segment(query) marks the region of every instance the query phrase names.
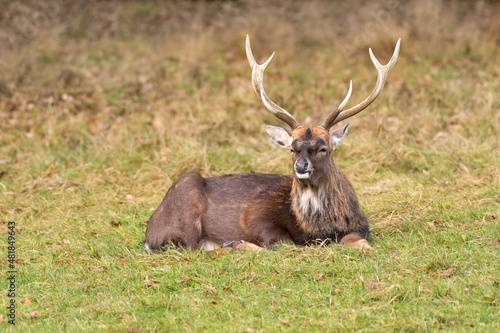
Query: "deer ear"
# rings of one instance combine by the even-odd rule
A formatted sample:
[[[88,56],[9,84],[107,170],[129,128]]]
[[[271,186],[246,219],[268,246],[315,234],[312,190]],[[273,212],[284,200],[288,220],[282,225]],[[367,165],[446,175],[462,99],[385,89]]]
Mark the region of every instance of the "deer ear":
[[[274,142],[278,145],[283,148],[289,148],[292,142],[292,136],[284,129],[280,127],[270,126],[266,126],[266,131]]]
[[[344,138],[348,130],[349,124],[346,125],[346,126],[338,130],[330,132],[330,136],[333,143],[333,149],[340,145],[340,144]]]

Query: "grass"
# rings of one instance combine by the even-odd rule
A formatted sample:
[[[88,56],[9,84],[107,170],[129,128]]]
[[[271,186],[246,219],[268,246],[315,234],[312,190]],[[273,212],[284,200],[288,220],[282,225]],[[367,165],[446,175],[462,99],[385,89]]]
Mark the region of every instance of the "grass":
[[[343,331],[497,331],[500,325],[500,166],[499,153],[500,103],[498,99],[500,68],[498,61],[500,21],[498,4],[436,1],[396,3],[361,2],[316,2],[306,7],[297,1],[145,2],[62,4],[51,16],[37,5],[10,4],[0,19],[0,38],[7,46],[0,55],[0,219],[3,232],[1,270],[7,272],[7,221],[16,221],[17,288],[16,329],[23,332],[84,331],[175,331],[284,332]],[[317,124],[342,99],[351,78],[354,90],[351,105],[369,95],[376,74],[367,52],[369,46],[383,63],[390,57],[397,38],[402,37],[402,54],[375,104],[351,120],[350,132],[334,158],[353,184],[372,225],[371,244],[379,250],[369,253],[334,245],[326,248],[281,247],[272,251],[211,256],[201,252],[171,250],[159,255],[148,255],[142,247],[146,222],[172,182],[185,172],[197,171],[206,176],[255,171],[290,174],[290,154],[272,145],[264,130],[264,124],[281,125],[262,106],[251,87],[250,72],[244,52],[244,37],[249,32],[256,58],[260,61],[276,49],[276,56],[266,73],[268,95],[306,124]],[[2,297],[1,329],[14,330],[6,315],[7,297]],[[1,283],[2,295],[7,295],[7,283]],[[37,16],[28,28],[22,24]]]

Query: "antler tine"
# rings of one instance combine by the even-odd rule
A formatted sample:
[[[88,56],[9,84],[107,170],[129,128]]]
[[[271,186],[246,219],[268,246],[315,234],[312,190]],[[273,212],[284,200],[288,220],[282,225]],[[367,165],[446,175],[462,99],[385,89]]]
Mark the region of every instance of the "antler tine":
[[[349,109],[339,113],[330,123],[324,123],[328,126],[323,126],[328,130],[332,126],[347,118],[351,117],[360,112],[370,105],[378,96],[383,88],[389,74],[398,59],[400,47],[401,39],[399,39],[397,43],[393,54],[389,62],[385,65],[381,65],[380,63],[374,55],[370,47],[369,52],[372,61],[376,68],[378,73],[377,81],[374,89],[370,95],[363,101],[357,105]],[[331,115],[326,119],[331,119]]]
[[[341,112],[349,100],[351,96],[352,92],[352,79],[349,84],[349,88],[348,92],[346,96],[342,102],[335,110],[330,113],[321,126],[327,130],[328,130],[332,127],[335,120]]]
[[[271,112],[278,118],[290,126],[292,130],[300,126],[293,116],[273,102],[266,94],[264,88],[263,83],[264,71],[272,59],[275,53],[274,53],[262,64],[258,64],[255,59],[251,50],[249,37],[247,34],[246,41],[246,50],[247,56],[249,63],[252,68],[252,81],[254,88],[256,92],[261,98],[266,108]]]

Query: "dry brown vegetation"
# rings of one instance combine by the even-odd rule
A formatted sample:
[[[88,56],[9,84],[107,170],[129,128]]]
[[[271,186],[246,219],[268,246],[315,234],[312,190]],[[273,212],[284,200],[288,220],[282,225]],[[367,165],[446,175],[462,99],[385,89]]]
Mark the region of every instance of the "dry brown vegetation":
[[[0,8],[0,221],[17,221],[19,268],[25,279],[19,293],[34,303],[19,304],[19,320],[34,332],[47,323],[48,331],[70,316],[78,317],[82,324],[67,325],[67,330],[104,326],[118,330],[139,327],[150,331],[168,324],[183,330],[228,328],[177,309],[184,302],[194,303],[193,308],[203,312],[207,288],[231,288],[231,294],[216,294],[229,303],[227,313],[247,311],[230,302],[239,294],[236,286],[217,286],[217,275],[200,284],[181,282],[177,290],[166,280],[170,273],[151,269],[157,265],[172,265],[183,280],[182,271],[195,272],[209,259],[197,254],[149,257],[141,249],[146,220],[173,180],[188,171],[199,171],[205,176],[253,171],[277,173],[290,173],[289,154],[273,146],[264,131],[264,124],[279,124],[261,105],[253,90],[244,49],[244,35],[249,34],[258,61],[277,51],[266,77],[267,94],[301,121],[316,125],[342,99],[352,78],[354,92],[350,103],[357,103],[371,91],[376,75],[368,55],[369,46],[383,63],[388,60],[398,38],[403,38],[400,57],[376,103],[351,120],[351,129],[335,160],[353,183],[373,226],[373,244],[380,249],[379,253],[358,257],[351,271],[331,273],[316,256],[330,259],[348,268],[354,254],[335,247],[312,255],[305,249],[286,248],[274,254],[262,254],[264,262],[298,267],[301,259],[329,278],[313,279],[319,272],[287,275],[271,298],[289,308],[308,296],[319,309],[323,296],[307,293],[336,278],[334,290],[353,290],[353,294],[337,293],[338,308],[304,316],[303,309],[275,316],[254,308],[252,316],[264,318],[234,321],[234,330],[261,329],[268,331],[307,328],[422,330],[474,326],[478,329],[498,329],[499,273],[498,255],[500,191],[499,131],[500,125],[500,4],[493,1],[283,1],[56,1],[4,2]],[[172,318],[149,308],[156,296],[153,291],[170,296]],[[132,298],[119,319],[112,319],[116,311],[101,298],[101,292],[124,304],[128,301],[124,294],[137,294],[141,301]],[[144,307],[166,320],[154,316],[129,319]],[[266,268],[242,268],[242,274],[267,275]],[[131,282],[124,292],[116,275],[128,276]],[[63,298],[76,280],[75,302]],[[100,315],[81,315],[74,309],[96,310]],[[384,262],[386,266],[367,269],[368,262]],[[436,303],[427,313],[421,302]],[[232,262],[221,259],[214,269]],[[355,267],[366,273],[360,279]],[[189,261],[188,268],[174,265]],[[258,286],[267,293],[268,283]],[[116,258],[126,259],[116,266]]]

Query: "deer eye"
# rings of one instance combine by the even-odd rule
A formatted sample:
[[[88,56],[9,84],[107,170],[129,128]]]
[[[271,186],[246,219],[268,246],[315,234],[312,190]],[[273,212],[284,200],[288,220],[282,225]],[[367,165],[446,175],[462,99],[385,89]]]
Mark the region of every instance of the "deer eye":
[[[318,150],[320,151],[318,152],[323,153],[325,153],[329,150],[325,147],[322,148]]]
[[[291,153],[294,153],[295,151],[292,147],[290,150]]]

